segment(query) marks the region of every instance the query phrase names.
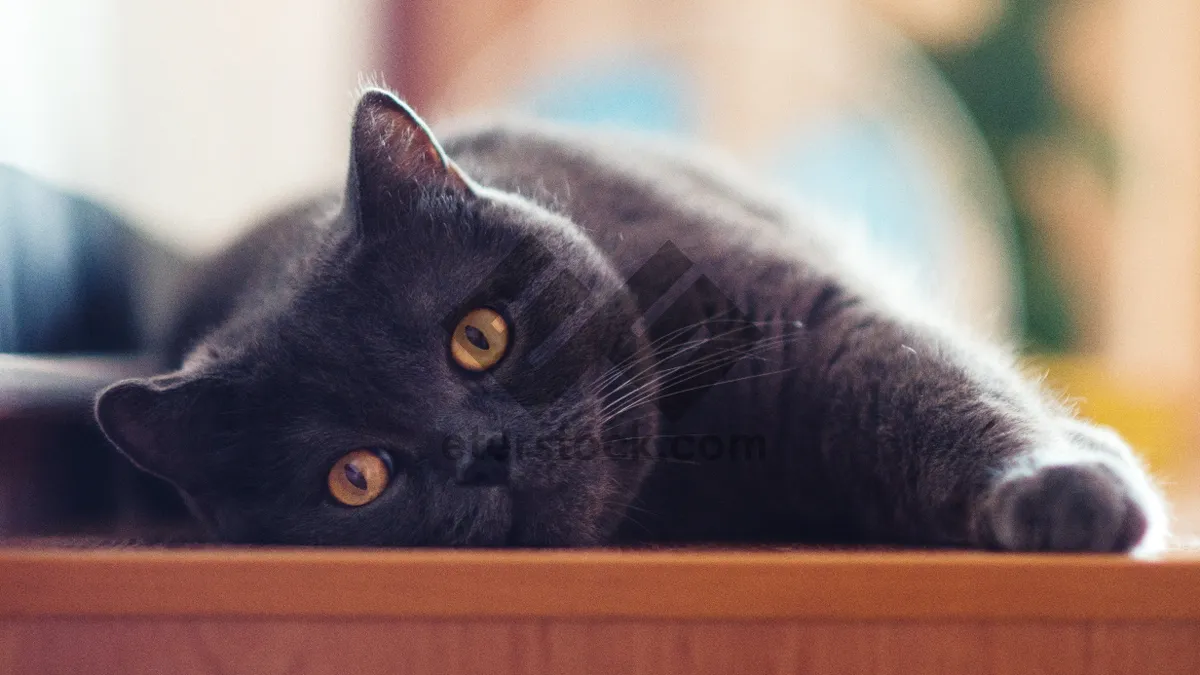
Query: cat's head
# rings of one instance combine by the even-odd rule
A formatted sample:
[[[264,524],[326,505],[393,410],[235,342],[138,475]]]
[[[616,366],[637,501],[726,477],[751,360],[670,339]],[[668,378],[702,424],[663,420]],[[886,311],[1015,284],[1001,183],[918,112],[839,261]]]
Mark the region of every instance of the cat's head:
[[[600,543],[611,533],[649,468],[649,457],[620,440],[656,434],[655,417],[646,403],[653,391],[648,352],[634,300],[604,256],[563,217],[516,197],[480,186],[452,161],[416,115],[386,91],[366,91],[355,111],[349,177],[341,213],[312,234],[315,242],[269,284],[271,290],[247,294],[232,318],[194,347],[178,371],[147,379],[119,382],[101,393],[96,415],[106,435],[138,465],[176,485],[195,513],[222,539],[245,542],[368,545],[582,545]]]

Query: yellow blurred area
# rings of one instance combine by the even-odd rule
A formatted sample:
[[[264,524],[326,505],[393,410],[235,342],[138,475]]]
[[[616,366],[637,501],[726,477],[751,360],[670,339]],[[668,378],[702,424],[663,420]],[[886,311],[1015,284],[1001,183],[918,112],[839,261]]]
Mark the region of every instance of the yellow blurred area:
[[[1101,359],[1083,356],[1035,357],[1027,361],[1028,371],[1033,374],[1044,373],[1049,390],[1059,393],[1078,408],[1079,415],[1110,427],[1121,433],[1146,461],[1155,475],[1168,481],[1174,480],[1184,471],[1194,436],[1195,410],[1188,396],[1169,393],[1167,389],[1155,390],[1123,378],[1113,372]]]

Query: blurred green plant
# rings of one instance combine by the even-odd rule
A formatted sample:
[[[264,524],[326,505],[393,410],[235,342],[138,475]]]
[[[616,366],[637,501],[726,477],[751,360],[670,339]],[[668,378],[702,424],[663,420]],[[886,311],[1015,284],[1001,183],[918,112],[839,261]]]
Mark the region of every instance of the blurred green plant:
[[[1076,118],[1056,97],[1041,44],[1049,14],[1062,0],[1009,0],[1005,14],[984,37],[964,47],[931,49],[929,53],[975,119],[1000,167],[1013,206],[1025,314],[1021,337],[1025,350],[1052,354],[1070,351],[1077,341],[1076,326],[1045,237],[1028,206],[1015,197],[1019,194],[1016,155],[1019,145],[1031,139],[1060,139],[1079,147],[1110,180],[1113,173],[1113,154],[1111,141]]]

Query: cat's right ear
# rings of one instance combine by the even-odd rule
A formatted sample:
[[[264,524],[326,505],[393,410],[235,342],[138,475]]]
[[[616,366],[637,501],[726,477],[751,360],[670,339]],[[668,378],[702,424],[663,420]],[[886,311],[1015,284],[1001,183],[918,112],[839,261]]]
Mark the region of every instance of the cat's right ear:
[[[381,89],[368,89],[362,95],[355,109],[354,116],[346,197],[349,211],[363,221],[389,220],[402,211],[422,192],[443,191],[465,198],[475,195],[478,187],[447,155],[425,122],[407,105],[389,92]]]
[[[197,465],[202,458],[192,448],[192,431],[206,423],[201,417],[212,417],[215,403],[210,384],[206,378],[178,373],[144,379],[125,380],[112,385],[98,395],[95,410],[95,416],[104,435],[137,466],[186,490],[203,468]]]

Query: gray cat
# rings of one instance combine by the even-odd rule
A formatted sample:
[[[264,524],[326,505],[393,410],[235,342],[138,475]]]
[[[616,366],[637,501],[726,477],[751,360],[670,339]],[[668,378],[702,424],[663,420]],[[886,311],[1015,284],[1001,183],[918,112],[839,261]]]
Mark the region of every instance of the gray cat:
[[[485,125],[448,134],[441,145],[415,114],[390,93],[366,90],[355,111],[348,183],[343,198],[309,204],[265,223],[207,265],[181,310],[169,374],[117,383],[100,395],[95,412],[106,435],[139,466],[176,486],[197,518],[219,539],[234,542],[349,545],[556,546],[691,542],[804,542],[877,543],[1052,551],[1153,551],[1165,542],[1166,508],[1133,454],[1117,435],[1082,421],[1020,377],[1008,358],[934,319],[921,301],[890,299],[883,273],[851,261],[851,252],[803,214],[724,168],[650,142],[525,125]]]

